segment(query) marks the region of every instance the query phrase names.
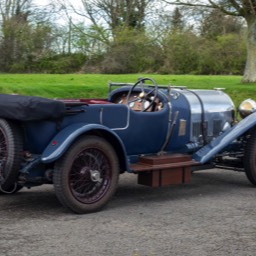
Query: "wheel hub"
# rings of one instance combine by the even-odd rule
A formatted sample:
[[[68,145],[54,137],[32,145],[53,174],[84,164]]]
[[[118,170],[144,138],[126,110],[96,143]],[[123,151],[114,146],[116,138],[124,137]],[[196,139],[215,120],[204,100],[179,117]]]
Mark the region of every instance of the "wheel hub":
[[[103,179],[102,179],[99,171],[97,170],[90,170],[91,179],[93,182],[97,182],[101,183]]]

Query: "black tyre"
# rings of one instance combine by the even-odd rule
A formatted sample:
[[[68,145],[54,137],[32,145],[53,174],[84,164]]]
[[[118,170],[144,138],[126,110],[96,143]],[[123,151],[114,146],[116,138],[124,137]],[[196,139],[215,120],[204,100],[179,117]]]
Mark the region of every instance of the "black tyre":
[[[9,188],[4,190],[1,186],[0,189],[0,195],[10,194],[14,194],[21,190],[21,189],[24,187],[16,183],[15,183],[9,187],[7,187]]]
[[[99,137],[93,136],[83,136],[74,143],[60,160],[57,161],[55,167],[53,180],[56,194],[60,202],[66,207],[74,212],[79,214],[93,212],[97,211],[106,205],[114,193],[117,187],[119,176],[119,166],[116,154],[111,145],[105,140]]]
[[[256,130],[251,133],[250,137],[247,142],[245,149],[244,156],[244,167],[246,175],[250,182],[254,185],[256,185]]]
[[[15,184],[20,168],[21,163],[22,159],[22,155],[23,145],[21,129],[14,123],[10,121],[4,119],[0,119],[0,185],[3,191],[7,191]]]

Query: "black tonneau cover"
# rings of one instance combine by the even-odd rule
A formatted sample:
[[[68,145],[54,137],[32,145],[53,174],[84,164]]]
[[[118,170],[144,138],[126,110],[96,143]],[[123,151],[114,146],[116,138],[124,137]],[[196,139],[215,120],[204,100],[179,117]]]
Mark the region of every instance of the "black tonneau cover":
[[[29,96],[15,95],[4,94],[0,94],[0,117],[3,118],[15,120],[26,121],[38,120],[47,119],[56,119],[60,118],[64,115],[65,111],[65,105],[63,102],[40,97]]]

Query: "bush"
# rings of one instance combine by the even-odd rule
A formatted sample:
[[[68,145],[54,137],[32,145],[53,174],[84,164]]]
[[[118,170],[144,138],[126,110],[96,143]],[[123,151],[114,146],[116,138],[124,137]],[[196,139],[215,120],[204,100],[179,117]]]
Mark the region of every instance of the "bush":
[[[228,34],[219,36],[215,39],[204,38],[196,35],[190,32],[182,32],[184,33],[169,34],[163,41],[163,47],[165,55],[164,64],[159,70],[160,73],[165,74],[171,73],[174,74],[200,74],[207,75],[212,74],[216,75],[221,74],[227,74],[242,75],[246,60],[246,49],[245,40],[239,34]]]
[[[78,72],[84,64],[86,60],[86,58],[83,54],[77,53],[73,54],[66,54],[56,55],[39,59],[35,64],[33,69],[37,72],[47,73],[56,74],[62,74],[69,73]]]
[[[242,75],[246,60],[246,48],[245,41],[239,35],[235,34],[228,34],[220,36],[215,40],[204,40],[202,45],[200,47],[199,69],[198,72],[200,74],[215,74],[213,75],[222,74],[227,74]]]
[[[188,32],[178,33],[171,34],[166,37],[163,42],[163,47],[165,55],[164,65],[160,68],[159,72],[164,74],[168,73],[179,74],[187,74],[195,72],[198,68],[199,53],[197,49],[198,49],[199,39],[197,36],[192,33]]]
[[[154,72],[158,70],[160,66],[161,58],[158,57],[161,56],[161,50],[157,44],[147,36],[144,31],[131,30],[127,28],[116,33],[116,38],[110,46],[101,63],[101,72],[104,73],[120,74],[123,73],[136,73],[148,71],[149,72]]]

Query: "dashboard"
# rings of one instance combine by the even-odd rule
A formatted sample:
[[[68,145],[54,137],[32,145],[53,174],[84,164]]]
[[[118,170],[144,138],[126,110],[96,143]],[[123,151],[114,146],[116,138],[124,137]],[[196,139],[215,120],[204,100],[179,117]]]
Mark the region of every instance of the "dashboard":
[[[163,106],[162,102],[160,102],[159,98],[157,98],[152,102],[154,97],[152,96],[151,96],[144,98],[142,94],[138,92],[132,93],[129,98],[127,100],[128,92],[126,92],[124,93],[118,94],[114,96],[113,103],[120,104],[128,105],[132,110],[136,111],[140,111],[151,112],[158,111],[162,110]]]

